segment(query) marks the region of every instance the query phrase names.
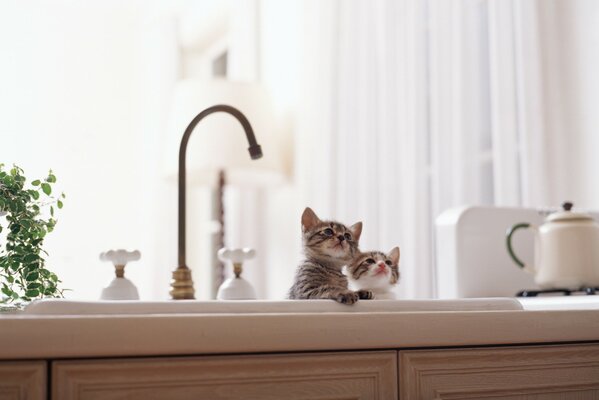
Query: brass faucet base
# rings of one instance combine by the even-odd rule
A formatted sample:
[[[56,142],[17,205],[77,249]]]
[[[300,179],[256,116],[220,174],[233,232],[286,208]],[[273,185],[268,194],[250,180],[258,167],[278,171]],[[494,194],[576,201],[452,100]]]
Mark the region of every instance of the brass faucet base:
[[[169,292],[173,300],[195,299],[191,271],[187,266],[179,266],[176,270],[172,272],[171,291]]]

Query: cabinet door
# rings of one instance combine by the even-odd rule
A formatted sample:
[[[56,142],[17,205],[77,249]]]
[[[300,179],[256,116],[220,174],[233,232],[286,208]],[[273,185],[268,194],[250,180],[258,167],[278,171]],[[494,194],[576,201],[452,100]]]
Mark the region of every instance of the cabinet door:
[[[243,356],[214,356],[196,357],[63,361],[54,362],[52,366],[52,399],[82,399],[86,400],[135,399],[309,399],[325,400],[330,399],[397,399],[397,352],[393,351],[371,352]]]
[[[523,400],[583,400],[599,399],[599,344],[590,345],[568,345],[475,349],[400,351],[399,361],[400,371],[400,400],[432,399],[443,400],[450,399]]]
[[[38,362],[0,362],[0,400],[39,400],[46,399],[46,375],[46,362],[40,361]]]

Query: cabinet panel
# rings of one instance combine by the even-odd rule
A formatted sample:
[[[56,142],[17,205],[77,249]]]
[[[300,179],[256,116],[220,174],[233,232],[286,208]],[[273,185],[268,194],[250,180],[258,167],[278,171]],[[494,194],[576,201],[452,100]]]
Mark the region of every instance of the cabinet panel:
[[[238,356],[221,356],[68,361],[57,361],[52,364],[52,399],[108,400],[113,399],[281,399],[336,399],[397,399],[397,352],[393,351],[373,352]]]
[[[583,400],[599,399],[599,345],[575,345],[480,349],[400,351],[399,362],[400,368],[400,396],[401,400],[434,399],[441,400],[454,399],[531,400]]]
[[[46,399],[47,375],[45,362],[40,361],[38,362],[0,362],[0,400],[39,400]]]

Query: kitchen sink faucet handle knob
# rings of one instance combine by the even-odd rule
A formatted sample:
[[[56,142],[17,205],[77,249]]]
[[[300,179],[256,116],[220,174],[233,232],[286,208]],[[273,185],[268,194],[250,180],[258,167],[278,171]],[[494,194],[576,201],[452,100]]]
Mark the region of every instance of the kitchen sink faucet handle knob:
[[[242,266],[244,262],[255,257],[255,250],[250,248],[237,248],[233,249],[223,248],[218,251],[218,258],[223,262],[228,262],[232,263],[234,276],[224,281],[217,293],[217,300],[249,300],[257,298],[255,291],[251,284],[241,276],[242,272]]]
[[[255,250],[250,248],[237,248],[235,249],[223,248],[218,251],[218,257],[221,261],[226,262],[231,262],[234,264],[238,263],[242,263],[247,260],[254,258],[255,254]]]
[[[240,277],[242,270],[242,264],[247,260],[249,260],[255,257],[255,250],[250,248],[239,248],[233,249],[225,248],[221,248],[218,252],[218,258],[223,262],[231,262],[233,266],[234,273],[236,277]]]
[[[100,255],[100,261],[112,262],[116,269],[116,273],[117,277],[124,277],[124,269],[128,262],[140,260],[141,256],[140,251],[136,250],[132,251],[128,251],[124,249],[119,249],[117,250],[110,250],[106,252],[102,252]]]
[[[139,295],[138,290],[130,280],[124,277],[124,270],[127,263],[132,261],[136,261],[141,258],[141,254],[138,250],[130,251],[123,249],[116,250],[110,250],[100,254],[100,260],[103,261],[110,262],[114,265],[116,276],[109,285],[103,289],[100,298],[102,300],[139,300]]]

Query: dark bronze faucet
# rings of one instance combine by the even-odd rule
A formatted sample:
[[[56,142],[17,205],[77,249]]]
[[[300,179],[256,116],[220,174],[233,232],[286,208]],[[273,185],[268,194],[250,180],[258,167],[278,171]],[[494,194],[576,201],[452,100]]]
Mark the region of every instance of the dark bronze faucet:
[[[262,151],[260,146],[257,142],[251,126],[248,120],[240,111],[233,107],[226,105],[216,105],[206,109],[198,114],[190,123],[186,129],[182,138],[179,153],[178,196],[178,267],[172,274],[172,278],[170,294],[173,300],[186,299],[194,299],[194,292],[191,271],[186,264],[186,151],[188,142],[191,134],[196,125],[204,118],[212,113],[223,112],[230,114],[240,122],[246,134],[249,145],[248,149],[251,159],[258,159],[262,157]]]

